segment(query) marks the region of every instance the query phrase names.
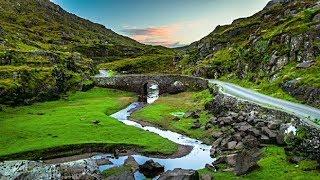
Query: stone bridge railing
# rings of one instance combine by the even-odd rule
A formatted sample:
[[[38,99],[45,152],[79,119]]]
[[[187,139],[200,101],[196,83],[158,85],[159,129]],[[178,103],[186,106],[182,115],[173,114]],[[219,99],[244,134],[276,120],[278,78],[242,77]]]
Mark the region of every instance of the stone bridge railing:
[[[156,75],[136,75],[122,75],[111,77],[95,77],[95,83],[97,86],[110,88],[128,91],[135,92],[141,95],[145,93],[145,85],[148,83],[156,83],[159,88],[159,94],[170,93],[176,93],[181,92],[187,90],[202,90],[208,88],[208,81],[205,79],[197,77],[186,76],[182,75],[172,75],[168,74]]]

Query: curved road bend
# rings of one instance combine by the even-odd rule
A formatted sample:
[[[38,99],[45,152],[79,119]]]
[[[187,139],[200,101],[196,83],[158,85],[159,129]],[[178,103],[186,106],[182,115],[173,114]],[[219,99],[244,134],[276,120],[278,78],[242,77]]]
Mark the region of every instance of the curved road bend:
[[[279,108],[283,111],[296,115],[301,118],[302,118],[308,123],[319,128],[320,128],[320,126],[311,121],[317,119],[320,119],[320,109],[305,105],[291,102],[288,101],[275,98],[259,93],[255,91],[244,88],[231,83],[223,82],[218,80],[208,79],[209,83],[217,84],[217,85],[221,87],[220,90],[224,93],[245,100],[253,102],[260,105],[277,109]]]

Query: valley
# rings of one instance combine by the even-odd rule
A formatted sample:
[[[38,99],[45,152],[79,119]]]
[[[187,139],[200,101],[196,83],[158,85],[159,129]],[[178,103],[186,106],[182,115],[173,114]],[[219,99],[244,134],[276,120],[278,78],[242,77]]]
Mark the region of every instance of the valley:
[[[206,36],[190,44],[172,48],[156,45],[143,44],[145,33],[152,37],[156,34],[169,37],[171,31],[167,27],[143,29],[126,29],[137,33],[129,37],[118,34],[109,28],[66,11],[54,1],[44,0],[0,0],[0,180],[23,179],[107,179],[111,180],[156,179],[162,180],[171,179],[209,180],[218,179],[319,179],[320,171],[320,6],[319,0],[272,0],[261,10],[246,18],[235,19],[231,24],[218,26]]]

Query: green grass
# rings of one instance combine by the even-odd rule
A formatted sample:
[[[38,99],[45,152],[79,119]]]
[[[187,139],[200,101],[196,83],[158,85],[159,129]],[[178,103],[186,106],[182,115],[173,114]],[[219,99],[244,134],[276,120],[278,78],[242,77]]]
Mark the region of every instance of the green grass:
[[[131,172],[131,167],[126,165],[123,166],[110,168],[110,169],[103,171],[104,178],[105,176],[106,178],[114,175],[117,176],[115,175],[120,175],[125,172]]]
[[[288,162],[287,157],[283,148],[284,147],[271,146],[267,146],[264,150],[262,159],[258,163],[260,168],[255,170],[247,175],[237,177],[233,173],[229,172],[224,172],[220,171],[216,172],[213,172],[207,169],[200,170],[200,174],[211,174],[217,179],[264,179],[268,180],[269,179],[299,179],[312,180],[319,179],[320,171],[316,170],[317,162],[308,160],[302,161],[297,165]]]
[[[115,145],[119,144],[138,147],[142,148],[144,152],[169,154],[174,153],[177,149],[177,145],[152,133],[133,127],[125,125],[108,116],[109,115],[123,108],[133,101],[135,95],[131,93],[101,88],[95,88],[86,92],[78,92],[72,95],[66,100],[61,100],[35,104],[30,106],[26,106],[14,108],[7,108],[4,112],[0,112],[0,156],[6,156],[15,153],[22,153],[28,151],[33,151],[70,145],[93,144],[98,144]],[[95,125],[91,122],[95,120],[99,120],[101,124]]]
[[[195,120],[191,118],[182,118],[178,121],[174,120],[173,113],[186,112],[190,110],[204,109],[204,103],[213,98],[208,90],[200,92],[186,92],[174,95],[168,95],[162,96],[154,103],[140,110],[133,113],[132,118],[139,121],[142,121],[154,124],[164,128],[187,135],[191,137],[207,141],[209,140],[210,135],[213,131],[213,129],[209,130],[205,130],[204,127],[210,116],[207,112],[203,111],[199,119],[202,125],[201,129],[191,129],[192,125]]]
[[[158,54],[154,55],[144,55],[139,57],[133,58],[126,58],[108,63],[105,63],[99,64],[98,68],[101,69],[105,69],[112,70],[120,72],[122,71],[126,71],[132,73],[152,73],[156,72],[169,73],[176,72],[175,68],[173,64],[173,60],[174,56],[172,55],[161,55]]]

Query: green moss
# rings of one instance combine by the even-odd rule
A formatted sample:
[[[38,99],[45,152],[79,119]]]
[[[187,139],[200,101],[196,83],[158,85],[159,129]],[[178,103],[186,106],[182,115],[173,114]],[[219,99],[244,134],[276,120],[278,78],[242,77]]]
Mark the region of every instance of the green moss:
[[[0,156],[4,157],[16,153],[23,153],[29,151],[39,151],[43,149],[53,148],[57,148],[61,146],[88,144],[96,144],[132,146],[141,148],[143,152],[170,154],[177,150],[177,145],[152,133],[134,127],[128,126],[108,116],[109,115],[123,108],[135,100],[134,94],[125,92],[100,88],[95,88],[86,92],[78,92],[72,95],[66,100],[53,101],[15,108],[7,108],[0,113],[0,145]],[[95,125],[91,122],[95,120],[100,121],[99,125]],[[46,157],[46,154],[41,155]]]
[[[107,177],[119,175],[125,172],[131,172],[131,167],[129,166],[122,166],[118,167],[114,167],[104,171],[103,172],[104,177],[107,178]]]

